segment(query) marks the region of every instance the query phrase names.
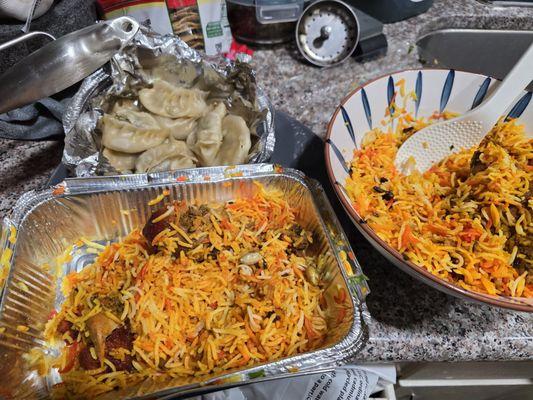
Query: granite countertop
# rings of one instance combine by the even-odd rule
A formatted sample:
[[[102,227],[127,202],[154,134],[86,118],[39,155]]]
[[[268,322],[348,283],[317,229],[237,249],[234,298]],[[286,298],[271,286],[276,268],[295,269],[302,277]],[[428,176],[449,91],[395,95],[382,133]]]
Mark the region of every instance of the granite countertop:
[[[463,361],[486,360],[529,360],[533,352],[533,314],[519,313],[466,302],[446,295],[421,283],[400,271],[387,261],[352,227],[347,226],[353,245],[365,273],[369,278],[371,293],[366,300],[370,314],[368,342],[356,357],[356,361]],[[389,44],[388,54],[380,59],[362,64],[350,59],[341,65],[330,69],[319,69],[302,62],[295,49],[289,46],[255,52],[254,60],[258,78],[276,108],[292,116],[313,130],[319,137],[324,137],[328,120],[343,96],[356,87],[368,80],[395,70],[420,66],[412,46],[418,34],[438,28],[462,27],[531,29],[533,25],[533,9],[495,9],[472,0],[437,0],[427,13],[409,20],[384,26]],[[60,160],[62,143],[49,141],[27,142],[0,139],[0,215],[5,216],[21,193],[39,187],[44,184]]]

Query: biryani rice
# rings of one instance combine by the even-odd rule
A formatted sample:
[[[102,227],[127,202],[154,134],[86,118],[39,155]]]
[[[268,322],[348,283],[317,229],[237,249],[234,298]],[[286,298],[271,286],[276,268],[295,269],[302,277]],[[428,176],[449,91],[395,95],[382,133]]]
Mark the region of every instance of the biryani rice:
[[[366,134],[361,149],[355,149],[349,176],[346,181],[346,189],[355,210],[380,238],[402,254],[404,258],[425,269],[434,275],[468,290],[494,295],[533,298],[533,224],[532,220],[533,140],[527,137],[523,126],[513,120],[500,121],[478,148],[464,149],[444,159],[422,175],[416,171],[409,176],[402,175],[393,165],[398,148],[410,135],[437,120],[451,118],[451,113],[435,114],[429,118],[414,118],[401,107],[391,117],[394,121],[394,130],[389,123]]]
[[[322,267],[320,258],[312,255],[313,235],[298,225],[296,210],[290,206],[279,191],[267,190],[258,185],[255,196],[220,204],[193,206],[178,202],[165,206],[153,215],[143,231],[135,230],[119,242],[104,246],[94,263],[80,271],[67,275],[62,284],[66,299],[60,310],[48,322],[44,334],[50,344],[65,343],[57,360],[46,362],[47,369],[54,367],[59,368],[63,382],[55,391],[58,397],[83,397],[90,398],[113,389],[128,387],[151,376],[186,377],[199,377],[226,372],[304,352],[321,346],[327,334],[327,303],[321,286],[310,277]],[[101,322],[95,337],[94,326],[95,318]],[[86,240],[85,244],[97,249],[102,246]],[[33,361],[42,361],[42,356],[33,355]],[[99,343],[98,334],[105,336],[105,342]]]

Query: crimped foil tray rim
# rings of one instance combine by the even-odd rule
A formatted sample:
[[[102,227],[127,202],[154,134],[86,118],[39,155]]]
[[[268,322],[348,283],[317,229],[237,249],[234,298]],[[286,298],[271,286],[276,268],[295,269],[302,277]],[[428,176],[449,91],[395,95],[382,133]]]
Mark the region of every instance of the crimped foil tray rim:
[[[192,183],[220,182],[235,179],[251,179],[282,174],[300,183],[311,193],[313,205],[318,212],[319,221],[324,231],[345,283],[350,292],[350,296],[354,311],[352,322],[346,336],[330,346],[244,369],[217,376],[200,382],[163,390],[149,394],[135,397],[139,399],[162,395],[178,394],[185,390],[192,395],[194,390],[209,385],[218,388],[221,380],[238,376],[241,383],[258,379],[250,378],[249,374],[261,371],[267,371],[269,377],[290,373],[290,365],[296,363],[304,364],[301,372],[323,367],[335,366],[350,358],[363,347],[367,339],[366,318],[367,311],[365,298],[369,291],[365,281],[352,282],[348,276],[339,255],[340,250],[351,251],[351,248],[321,185],[298,170],[267,164],[248,164],[239,166],[225,167],[208,167],[157,173],[110,176],[98,176],[83,178],[69,178],[53,188],[25,193],[17,202],[10,216],[4,219],[4,231],[10,224],[18,228],[30,213],[41,204],[54,198],[112,191],[130,190],[167,185],[186,185]],[[329,228],[333,228],[344,246],[343,250],[336,244]],[[361,276],[362,269],[354,256],[352,268]],[[328,361],[317,363],[314,359],[323,359],[326,353],[329,357]],[[10,246],[17,246],[5,240],[1,247]],[[331,226],[326,225],[324,218],[326,212]],[[4,302],[6,283],[0,304]],[[334,357],[329,353],[335,353]],[[187,178],[184,182],[183,177]]]

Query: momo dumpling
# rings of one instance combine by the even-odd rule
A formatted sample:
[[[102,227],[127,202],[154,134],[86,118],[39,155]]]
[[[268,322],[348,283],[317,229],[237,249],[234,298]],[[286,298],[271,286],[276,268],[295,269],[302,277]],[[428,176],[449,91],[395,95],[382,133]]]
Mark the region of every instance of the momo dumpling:
[[[180,156],[171,157],[166,159],[162,162],[151,169],[147,172],[160,172],[169,171],[188,168],[192,168],[196,167],[194,160],[188,157]]]
[[[108,160],[110,165],[118,171],[120,172],[133,171],[135,168],[135,163],[138,157],[138,154],[132,154],[115,151],[105,147],[102,153],[104,157]]]
[[[146,151],[139,156],[135,164],[136,172],[140,173],[144,172],[165,171],[167,165],[181,165],[175,169],[195,166],[196,159],[194,155],[187,146],[184,141],[180,141],[170,140]]]
[[[153,87],[139,90],[139,100],[146,109],[153,113],[164,117],[175,118],[181,118],[185,117],[198,118],[202,116],[205,112],[207,107],[206,100],[208,93],[195,89],[189,89],[175,86],[167,82],[157,78],[153,83]]]
[[[153,116],[148,113],[136,111],[124,111],[114,115],[106,114],[102,117],[102,142],[103,146],[116,151],[127,153],[139,153],[160,144],[169,136],[169,132],[168,128],[162,128]]]
[[[211,106],[207,114],[201,118],[198,123],[198,127],[197,131],[192,133],[187,139],[187,144],[198,157],[201,166],[213,166],[217,164],[215,159],[222,143],[222,121],[226,113],[226,108],[224,103],[219,103]]]
[[[242,117],[234,115],[227,115],[222,122],[223,141],[216,158],[216,165],[231,165],[242,164],[247,161],[249,151],[251,147],[251,138],[250,131],[247,126],[245,121]]]
[[[197,120],[193,118],[184,118],[172,119],[167,117],[155,116],[156,119],[163,128],[168,128],[172,137],[177,140],[184,140],[193,132],[197,129]]]

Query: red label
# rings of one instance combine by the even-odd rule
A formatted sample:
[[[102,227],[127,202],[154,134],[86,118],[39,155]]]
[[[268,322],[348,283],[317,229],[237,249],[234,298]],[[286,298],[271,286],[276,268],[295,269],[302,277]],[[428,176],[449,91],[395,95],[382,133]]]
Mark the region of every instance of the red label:
[[[196,0],[166,0],[168,9],[178,9],[184,7],[191,6],[195,6],[197,5]]]
[[[252,56],[253,52],[253,50],[252,50],[245,45],[237,42],[233,38],[230,49],[225,55],[225,57],[231,60],[235,60],[237,56],[239,53],[243,53]]]
[[[158,0],[97,0],[97,2],[102,8],[105,13],[113,11],[120,9],[138,5],[143,4],[156,4],[160,3],[164,7],[166,7],[164,0],[156,1]]]

